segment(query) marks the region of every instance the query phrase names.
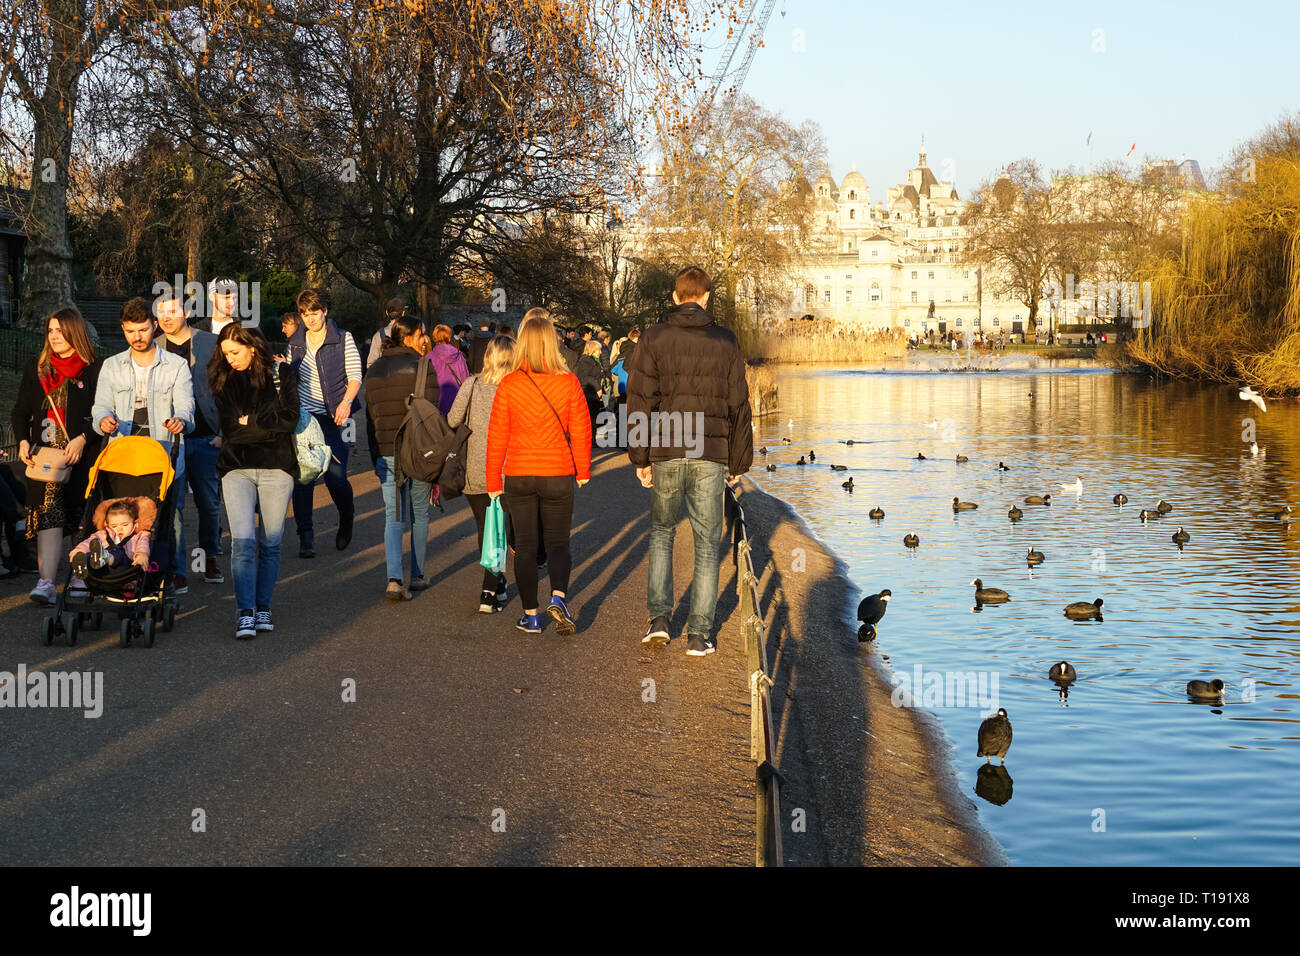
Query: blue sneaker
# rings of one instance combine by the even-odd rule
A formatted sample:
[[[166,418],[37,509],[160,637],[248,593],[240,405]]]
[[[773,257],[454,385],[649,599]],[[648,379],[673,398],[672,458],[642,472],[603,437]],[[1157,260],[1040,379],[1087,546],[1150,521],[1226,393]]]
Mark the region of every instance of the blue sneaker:
[[[547,613],[555,624],[557,634],[564,636],[569,636],[576,633],[576,624],[571,617],[564,599],[557,595],[553,595],[547,608]]]
[[[540,634],[542,629],[540,615],[536,615],[522,614],[519,620],[515,625],[517,629],[527,633]]]

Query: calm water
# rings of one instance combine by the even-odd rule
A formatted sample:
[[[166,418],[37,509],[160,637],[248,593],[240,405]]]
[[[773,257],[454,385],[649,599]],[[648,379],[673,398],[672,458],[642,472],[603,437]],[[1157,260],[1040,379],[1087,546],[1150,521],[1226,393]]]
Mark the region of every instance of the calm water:
[[[1170,384],[1088,368],[1012,368],[976,374],[940,374],[917,366],[944,360],[918,355],[911,365],[871,371],[797,367],[779,373],[780,413],[760,420],[753,478],[797,509],[819,537],[843,558],[863,595],[888,587],[894,593],[874,648],[889,657],[895,675],[982,673],[1015,727],[1005,774],[981,769],[976,730],[989,709],[936,697],[927,702],[946,730],[962,788],[978,806],[982,820],[1016,864],[1294,864],[1300,860],[1300,434],[1300,407],[1293,399],[1260,412],[1229,389]],[[1224,706],[1191,703],[1183,690],[1188,679],[1228,681]],[[1066,603],[1104,598],[1104,622],[1075,623],[1062,616]],[[974,577],[1011,593],[1011,602],[974,612]],[[1079,674],[1064,700],[1047,671],[1059,659],[1071,662]],[[1243,419],[1254,414],[1266,458],[1253,458],[1241,439]],[[1137,514],[1163,496],[1175,509],[1144,527]],[[1295,532],[1270,518],[1289,498],[1298,512]],[[1044,565],[1028,569],[1024,555],[1031,545],[1047,555]],[[1050,508],[1023,505],[1023,497],[1051,491]],[[1180,523],[1193,536],[1183,552],[1170,539]],[[980,508],[953,516],[953,495]],[[909,552],[901,542],[908,531],[920,535],[920,548]],[[1082,496],[1058,487],[1082,476]],[[1026,512],[1014,525],[1006,513],[1014,502]],[[887,513],[880,523],[866,517],[875,504]],[[1110,501],[1120,491],[1132,500],[1121,508]],[[814,448],[816,464],[793,464]],[[856,487],[851,495],[839,487],[851,475]]]

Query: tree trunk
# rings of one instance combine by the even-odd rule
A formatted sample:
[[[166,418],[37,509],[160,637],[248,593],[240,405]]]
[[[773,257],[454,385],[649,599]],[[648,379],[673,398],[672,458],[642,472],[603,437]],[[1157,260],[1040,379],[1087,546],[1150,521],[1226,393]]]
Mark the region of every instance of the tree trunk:
[[[53,311],[73,303],[71,275],[72,250],[67,225],[67,197],[72,128],[69,118],[73,113],[80,75],[75,59],[76,35],[60,36],[67,31],[55,28],[54,52],[51,56],[41,108],[34,112],[34,159],[27,217],[26,272],[19,311],[18,327],[43,332],[45,320]]]
[[[204,222],[203,201],[201,194],[202,182],[201,160],[195,150],[190,148],[186,176],[189,193],[187,201],[186,244],[186,271],[187,281],[203,283],[202,254],[202,238]]]
[[[424,322],[430,327],[441,322],[441,304],[440,289],[437,283],[433,283],[422,279],[418,281],[417,292],[417,304]]]

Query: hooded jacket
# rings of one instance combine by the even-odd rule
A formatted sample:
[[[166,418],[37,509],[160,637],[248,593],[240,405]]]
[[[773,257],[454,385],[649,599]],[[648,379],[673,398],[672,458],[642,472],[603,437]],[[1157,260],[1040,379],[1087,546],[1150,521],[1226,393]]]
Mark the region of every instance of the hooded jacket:
[[[733,477],[746,473],[753,463],[752,418],[744,360],[733,332],[717,325],[710,314],[697,303],[688,301],[668,311],[665,321],[644,330],[627,366],[628,457],[636,467],[646,467],[651,462],[692,457],[724,464]],[[648,423],[638,430],[638,418]],[[657,428],[654,413],[660,413]]]

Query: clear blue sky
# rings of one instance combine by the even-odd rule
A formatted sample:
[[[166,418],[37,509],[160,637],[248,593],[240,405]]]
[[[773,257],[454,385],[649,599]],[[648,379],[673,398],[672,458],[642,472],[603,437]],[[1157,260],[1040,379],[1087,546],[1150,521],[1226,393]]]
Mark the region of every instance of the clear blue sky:
[[[1095,160],[1122,159],[1135,141],[1134,164],[1145,157],[1197,159],[1207,176],[1227,159],[1233,147],[1288,111],[1300,110],[1300,6],[1274,3],[1259,7],[1206,2],[1069,4],[1022,2],[873,3],[777,0],[761,49],[757,51],[744,91],[793,122],[814,119],[825,132],[833,175],[840,182],[854,160],[868,181],[874,203],[915,164],[921,135],[925,135],[929,165],[943,178],[945,160],[963,199],[986,176],[1021,156],[1035,157],[1049,170],[1088,163],[1087,135],[1092,129]],[[713,70],[717,48],[704,55],[704,69]],[[796,30],[802,31],[806,49],[796,52]],[[1104,52],[1093,52],[1098,39],[1104,40]]]

